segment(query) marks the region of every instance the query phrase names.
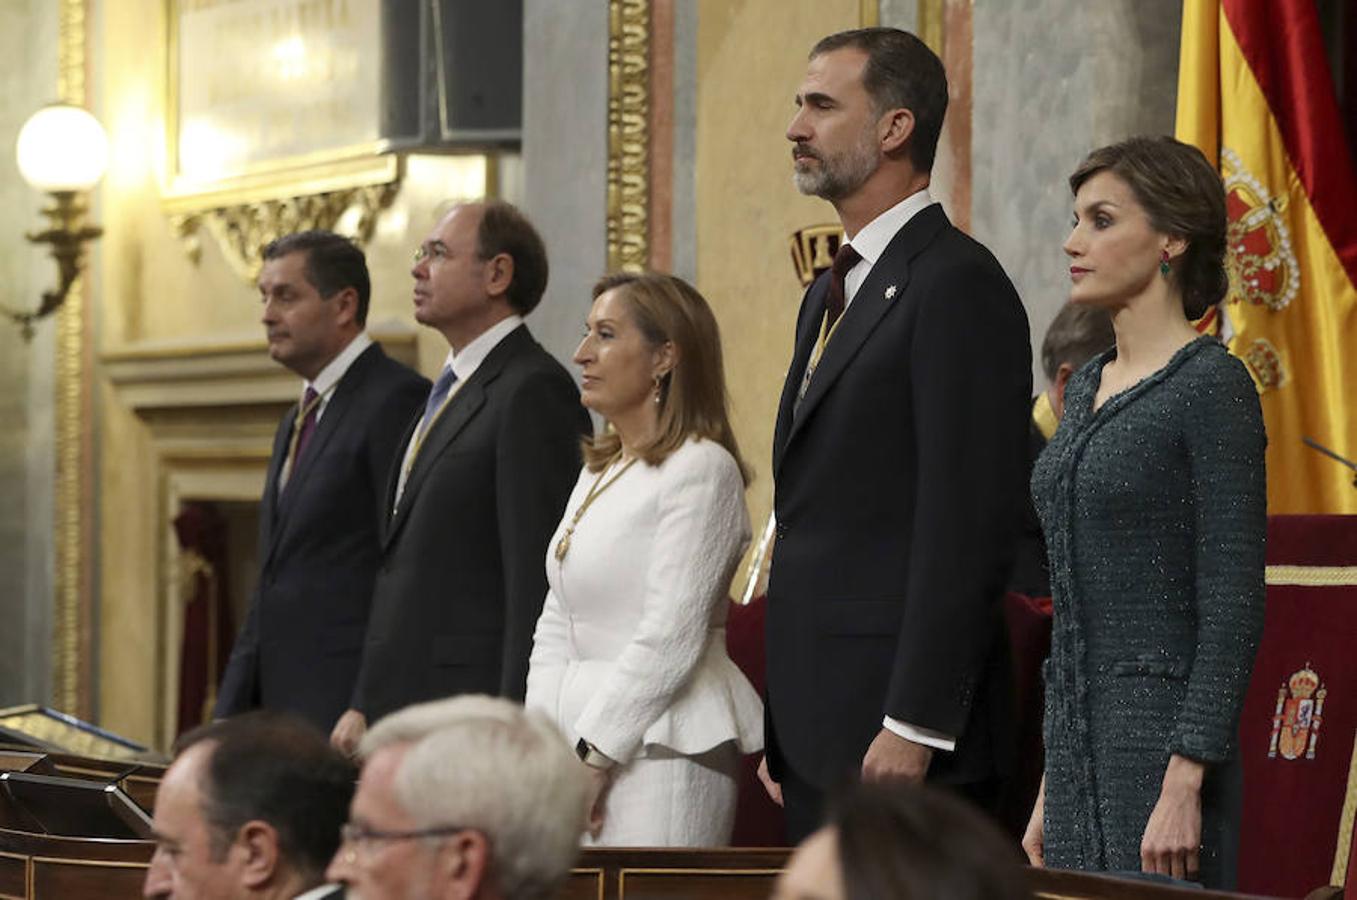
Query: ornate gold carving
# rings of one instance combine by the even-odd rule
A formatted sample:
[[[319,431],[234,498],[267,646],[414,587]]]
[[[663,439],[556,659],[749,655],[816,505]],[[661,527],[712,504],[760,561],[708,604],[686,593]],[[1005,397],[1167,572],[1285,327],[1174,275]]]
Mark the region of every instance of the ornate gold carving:
[[[807,287],[824,271],[831,268],[835,254],[842,242],[844,231],[839,223],[808,226],[793,233],[790,240],[791,257],[799,280],[803,288]]]
[[[86,347],[86,295],[84,279],[78,279],[57,317],[55,357],[56,381],[54,436],[55,447],[54,548],[55,554],[52,663],[52,697],[55,708],[82,718],[92,718],[90,652],[92,620],[89,576],[91,455],[92,444],[86,425],[92,421]],[[58,65],[58,94],[64,102],[83,106],[86,102],[86,0],[62,0],[59,10]]]
[[[257,276],[263,246],[284,234],[310,229],[334,230],[346,234],[362,245],[371,238],[379,212],[391,203],[399,189],[397,182],[274,200],[267,200],[172,216],[172,221],[190,259],[197,263],[201,253],[200,229],[205,228],[215,239],[236,271],[244,278],[252,279]]]
[[[609,0],[609,59],[607,233],[608,268],[612,271],[638,271],[646,268],[649,256],[649,84],[650,0]]]

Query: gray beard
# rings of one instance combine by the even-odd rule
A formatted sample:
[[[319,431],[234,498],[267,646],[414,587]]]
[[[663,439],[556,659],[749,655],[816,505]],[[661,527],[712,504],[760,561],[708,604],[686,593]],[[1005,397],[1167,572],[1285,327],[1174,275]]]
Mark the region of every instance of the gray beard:
[[[793,183],[803,195],[816,196],[831,202],[844,198],[856,192],[877,169],[880,161],[872,147],[858,145],[848,154],[830,162],[818,156],[819,168],[803,170],[793,169]]]

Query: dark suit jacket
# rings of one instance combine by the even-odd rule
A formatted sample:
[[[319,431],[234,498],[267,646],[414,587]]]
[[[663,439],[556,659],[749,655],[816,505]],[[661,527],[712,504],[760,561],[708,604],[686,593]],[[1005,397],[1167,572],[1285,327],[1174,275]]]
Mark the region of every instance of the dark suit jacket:
[[[356,679],[373,584],[379,560],[383,491],[400,436],[427,396],[429,381],[391,359],[375,344],[361,353],[338,383],[281,497],[277,489],[278,475],[287,454],[297,407],[289,410],[278,427],[260,508],[259,581],[248,616],[234,646],[213,715],[227,716],[260,706],[300,714],[327,732],[347,706]]]
[[[557,525],[580,469],[580,439],[590,426],[571,376],[522,327],[507,335],[487,356],[429,431],[387,529],[362,665],[352,704],[371,721],[410,703],[462,693],[485,693],[523,699],[533,631],[546,594],[545,561],[547,543]],[[394,504],[400,463],[396,461],[387,492],[387,510]],[[413,424],[399,445],[404,448],[413,430]]]
[[[935,753],[929,778],[955,783],[982,780],[995,772],[994,712],[1004,706],[1005,679],[1000,602],[1009,568],[1015,519],[1024,495],[1025,447],[1031,380],[1027,317],[1007,276],[986,249],[950,225],[939,205],[922,210],[898,232],[859,290],[828,346],[799,408],[793,413],[795,396],[822,325],[828,274],[807,290],[798,319],[795,350],[781,400],[774,442],[775,510],[778,523],[769,590],[767,633],[769,760],[776,774],[790,766],[801,778],[824,789],[857,770],[885,716],[959,737],[956,753]]]

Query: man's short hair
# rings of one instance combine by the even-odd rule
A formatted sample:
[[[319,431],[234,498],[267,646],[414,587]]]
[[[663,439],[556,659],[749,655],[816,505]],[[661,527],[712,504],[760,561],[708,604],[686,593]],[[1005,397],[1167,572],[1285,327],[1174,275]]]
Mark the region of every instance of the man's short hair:
[[[365,759],[386,746],[410,745],[393,780],[396,801],[419,827],[455,826],[480,831],[488,841],[491,857],[489,874],[505,898],[521,900],[550,897],[564,879],[577,854],[584,827],[588,776],[557,728],[539,712],[528,711],[508,700],[480,695],[465,695],[414,705],[381,719],[361,740],[358,754]]]
[[[1023,882],[1016,848],[994,824],[960,798],[931,787],[905,784],[855,784],[831,808],[827,826],[835,828],[840,867],[848,900],[884,897],[909,898],[955,898],[959,900],[1015,900],[1030,896]]]
[[[365,325],[370,301],[370,278],[363,251],[349,238],[325,230],[308,230],[283,236],[272,241],[263,248],[262,257],[266,261],[280,258],[298,252],[306,254],[305,277],[323,298],[329,298],[339,291],[352,286],[357,295],[356,322],[360,327]]]
[[[1066,302],[1048,328],[1042,342],[1041,355],[1043,370],[1049,382],[1054,383],[1060,366],[1067,363],[1076,371],[1096,355],[1114,345],[1115,337],[1110,314],[1103,308]]]
[[[945,68],[936,54],[917,36],[897,28],[874,27],[844,31],[824,37],[811,49],[810,58],[847,47],[859,50],[868,55],[863,74],[863,83],[878,116],[892,109],[907,108],[914,114],[914,131],[908,142],[908,152],[913,165],[919,172],[928,172],[932,169],[948,103],[948,89]]]
[[[175,744],[176,757],[193,746],[204,745],[210,754],[204,765],[200,784],[202,813],[210,829],[212,858],[221,860],[243,824],[253,820],[265,821],[277,832],[280,854],[289,867],[310,881],[319,881],[340,843],[340,828],[346,820],[358,773],[353,763],[330,745],[326,737],[307,722],[275,712],[257,711],[198,727],[182,736]]]
[[[527,217],[512,204],[499,200],[489,200],[481,203],[482,213],[477,236],[477,253],[481,259],[488,260],[502,253],[508,254],[514,261],[514,274],[507,292],[507,300],[515,313],[525,317],[537,307],[545,291],[549,273],[547,252],[542,239]]]

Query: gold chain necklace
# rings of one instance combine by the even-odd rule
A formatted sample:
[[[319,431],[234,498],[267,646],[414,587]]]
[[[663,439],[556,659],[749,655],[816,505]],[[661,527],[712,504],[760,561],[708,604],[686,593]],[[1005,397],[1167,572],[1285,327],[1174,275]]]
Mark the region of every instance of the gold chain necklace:
[[[633,457],[622,466],[611,478],[604,482],[604,478],[608,473],[607,467],[602,471],[587,493],[583,501],[577,509],[556,546],[554,554],[558,562],[562,562],[570,549],[571,539],[576,527],[587,510],[600,495],[615,483],[637,461],[637,457]]]

